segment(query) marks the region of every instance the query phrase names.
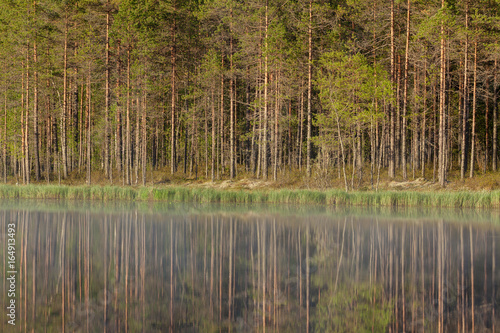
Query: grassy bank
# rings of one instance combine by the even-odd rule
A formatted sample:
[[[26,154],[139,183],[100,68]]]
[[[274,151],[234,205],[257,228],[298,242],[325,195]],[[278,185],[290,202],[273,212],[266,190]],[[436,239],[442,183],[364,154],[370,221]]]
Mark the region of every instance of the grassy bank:
[[[330,205],[383,207],[427,207],[450,208],[500,208],[500,191],[468,192],[444,192],[385,191],[373,192],[369,191],[349,192],[338,190],[328,190],[324,191],[276,189],[256,190],[230,190],[194,187],[130,187],[108,186],[78,186],[34,185],[18,186],[10,185],[0,185],[0,199],[48,199],[71,200],[92,200],[105,201],[116,200],[139,201],[215,203],[269,203]]]

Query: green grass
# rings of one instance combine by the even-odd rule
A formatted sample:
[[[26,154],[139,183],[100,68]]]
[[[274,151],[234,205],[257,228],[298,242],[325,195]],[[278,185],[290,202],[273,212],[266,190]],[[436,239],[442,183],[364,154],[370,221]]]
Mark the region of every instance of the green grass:
[[[426,207],[449,208],[472,208],[483,209],[500,208],[500,191],[466,192],[444,192],[383,191],[375,192],[368,191],[348,192],[337,190],[318,191],[310,190],[291,190],[287,189],[269,190],[226,190],[209,188],[189,187],[131,187],[109,186],[69,186],[47,185],[27,185],[23,186],[5,185],[0,185],[0,199],[40,199],[85,200],[110,201],[115,200],[132,201],[175,202],[216,203],[269,203],[292,204],[308,204],[334,206],[378,207]]]

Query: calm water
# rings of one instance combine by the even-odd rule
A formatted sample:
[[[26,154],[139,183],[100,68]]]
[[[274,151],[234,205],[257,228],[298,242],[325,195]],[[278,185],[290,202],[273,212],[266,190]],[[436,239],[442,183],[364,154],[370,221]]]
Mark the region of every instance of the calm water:
[[[366,332],[477,331],[494,331],[498,325],[499,266],[496,262],[500,246],[496,241],[500,231],[499,214],[494,212],[480,213],[456,211],[390,210],[334,210],[325,208],[291,207],[194,206],[103,204],[97,207],[81,203],[16,202],[0,206],[0,266],[3,273],[0,294],[2,319],[0,331],[69,332],[214,332],[225,331],[244,332],[263,331],[300,332]],[[9,285],[8,224],[15,225],[16,252],[15,257],[15,328],[8,324]]]

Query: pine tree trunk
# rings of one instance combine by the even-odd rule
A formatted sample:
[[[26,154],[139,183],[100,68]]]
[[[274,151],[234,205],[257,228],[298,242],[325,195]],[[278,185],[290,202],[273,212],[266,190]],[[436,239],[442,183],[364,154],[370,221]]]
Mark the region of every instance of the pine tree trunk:
[[[300,99],[300,105],[299,109],[300,109],[299,123],[299,127],[298,129],[299,131],[297,144],[298,148],[298,166],[299,170],[302,170],[302,155],[303,135],[303,131],[304,111],[304,104],[303,97],[304,95],[302,89],[303,85],[301,82],[301,89],[300,96],[299,101]]]
[[[473,110],[472,123],[471,146],[470,174],[470,178],[472,178],[474,174],[475,160],[475,152],[476,130],[476,117],[477,99],[476,95],[477,89],[477,39],[474,43],[474,59],[473,82],[473,97],[472,106]]]
[[[125,183],[130,186],[131,183],[131,134],[130,111],[131,98],[130,93],[131,88],[130,75],[130,44],[127,48],[127,99],[126,104],[127,102],[126,109],[126,141],[125,174]]]
[[[411,2],[412,1],[408,0],[407,5],[407,25],[406,38],[405,57],[404,76],[403,99],[403,111],[402,136],[401,140],[402,146],[402,161],[403,175],[403,179],[407,179],[406,153],[406,127],[407,121],[406,117],[407,113],[408,97],[408,78],[409,56],[409,48],[410,32]]]
[[[230,41],[230,84],[229,82],[230,88],[230,179],[233,179],[235,176],[235,155],[234,157],[235,149],[235,140],[234,133],[235,129],[234,118],[234,100],[233,89],[234,91],[233,82],[233,39],[231,34]],[[230,13],[231,19],[230,26],[230,33],[233,34],[232,28],[233,10],[231,6]]]
[[[146,184],[146,168],[147,158],[146,160],[147,154],[147,133],[146,129],[147,115],[146,117],[147,111],[147,98],[146,87],[143,87],[143,96],[142,119],[142,135],[141,146],[142,168],[142,185],[145,186]]]
[[[211,137],[212,143],[211,164],[211,177],[212,183],[215,179],[216,157],[216,126],[215,99],[215,95],[214,90],[212,87],[211,100],[211,106],[212,118],[211,129],[212,139]]]
[[[35,67],[34,74],[34,124],[33,122],[35,139],[34,145],[35,161],[35,175],[37,183],[40,179],[40,158],[39,154],[40,140],[39,131],[38,116],[38,73],[37,66],[38,62],[37,55],[37,45],[35,40],[33,48],[34,55],[33,53],[34,69]],[[36,1],[35,4],[36,7]]]
[[[123,156],[122,152],[123,150],[122,127],[123,127],[122,122],[121,96],[121,80],[121,65],[120,52],[121,50],[120,45],[120,41],[118,41],[116,47],[116,103],[116,121],[115,144],[115,156],[117,171],[120,174],[122,171],[122,164]]]
[[[273,180],[276,181],[277,179],[278,157],[278,127],[279,103],[279,93],[278,88],[279,76],[277,72],[276,77],[276,82],[275,95],[276,97],[275,108],[274,116],[275,114],[273,133],[273,139],[274,143],[273,152]]]
[[[3,147],[3,179],[5,184],[7,181],[7,87],[5,87],[4,96],[4,123],[3,130],[4,128]]]
[[[395,178],[395,162],[396,164],[395,155],[395,147],[396,129],[395,108],[392,102],[389,106],[390,112],[390,139],[389,162],[389,168],[388,173],[390,178]],[[395,26],[394,17],[394,0],[391,0],[391,22],[390,33],[391,55],[391,80],[394,85],[395,79],[395,49],[394,24]],[[392,91],[393,95],[394,93],[393,89]]]
[[[312,4],[313,0],[309,0],[309,13],[308,36],[308,86],[307,109],[307,148],[306,173],[307,177],[311,177],[311,149],[312,119],[311,109],[312,89]]]
[[[469,42],[468,38],[469,8],[469,1],[467,0],[466,3],[466,17],[465,28],[466,28],[464,66],[464,74],[463,93],[464,99],[463,103],[462,126],[461,149],[461,163],[460,170],[461,180],[465,179],[465,174],[467,169],[468,155],[468,121],[469,113],[468,82],[468,52]]]
[[[220,153],[220,167],[222,175],[224,172],[224,55],[222,51],[221,58],[221,82],[220,105],[220,112],[219,127],[219,131],[220,147],[219,145]]]
[[[497,66],[499,61],[495,58],[494,69],[494,73],[493,96],[493,125],[492,148],[492,167],[493,171],[497,171],[498,168],[497,163],[498,156],[497,158],[498,132],[498,97],[497,84],[498,84],[497,77],[498,68]]]
[[[265,15],[265,44],[264,51],[265,49],[264,66],[264,121],[262,153],[262,167],[263,179],[267,181],[268,172],[267,167],[268,165],[267,160],[268,154],[267,155],[268,146],[267,148],[268,138],[267,132],[268,130],[268,93],[268,83],[269,79],[268,66],[268,54],[269,50],[268,45],[268,0],[266,0]]]
[[[438,174],[438,179],[441,186],[444,187],[446,180],[446,127],[445,112],[446,114],[445,106],[446,70],[445,45],[445,34],[444,21],[441,24],[441,35],[440,58],[440,105],[439,110],[440,114],[439,121],[439,151]],[[445,0],[442,0],[442,8],[445,9]]]
[[[106,178],[112,179],[110,163],[110,126],[109,122],[110,102],[110,68],[109,59],[110,55],[109,46],[109,37],[110,19],[109,8],[107,8],[106,19],[106,24],[105,55],[106,53],[105,60],[105,111],[104,120],[105,124],[104,139],[104,170]],[[107,6],[110,6],[109,0],[107,0]]]
[[[46,118],[45,120],[46,124],[45,128],[46,138],[46,148],[45,165],[46,171],[45,169],[47,185],[50,181],[51,161],[52,145],[53,141],[51,128],[52,120],[49,110],[51,109],[51,103],[49,94],[46,94],[46,104],[45,108],[46,112]],[[46,88],[49,89],[50,85],[49,79],[47,79],[46,84]],[[47,57],[49,54],[49,48],[47,48]]]
[[[256,170],[256,146],[255,142],[256,138],[256,131],[258,119],[258,114],[260,114],[260,108],[256,107],[254,107],[253,119],[252,126],[251,145],[250,150],[251,148],[250,157],[250,170],[255,176]],[[258,90],[259,86],[257,82],[255,90],[256,88],[255,95],[257,99],[259,95],[258,93],[259,89]]]
[[[86,150],[86,170],[87,176],[86,174],[87,180],[86,178],[87,185],[91,185],[91,142],[92,144],[91,137],[91,78],[90,61],[88,65],[87,85],[86,92],[87,105],[86,110],[87,110],[86,119],[86,130],[87,134]]]
[[[490,109],[489,111],[490,106],[489,103],[490,83],[490,79],[486,77],[486,81],[485,88],[486,92],[484,97],[485,101],[485,117],[484,122],[485,120],[485,149],[484,156],[485,158],[483,172],[484,174],[488,168],[489,160],[490,156],[489,155],[489,117]]]
[[[426,118],[427,102],[427,88],[426,84],[427,76],[427,63],[424,59],[423,82],[423,100],[422,117],[421,144],[421,177],[424,178],[425,176],[425,171],[426,139],[426,124],[427,116]]]
[[[30,82],[30,78],[29,55],[29,44],[26,50],[26,104],[26,108],[24,126],[25,126],[24,133],[24,137],[25,149],[23,153],[24,163],[25,170],[24,171],[26,185],[30,183],[30,175],[31,167],[30,169],[29,146],[29,129],[30,107],[30,101],[29,96],[30,88],[29,90]]]
[[[172,47],[171,45],[171,71],[172,69],[171,78],[171,139],[171,162],[170,160],[171,168],[171,174],[174,174],[177,168],[176,161],[176,137],[175,132],[176,112],[175,108],[176,102],[176,24],[175,19],[171,30]]]
[[[139,180],[139,160],[141,143],[140,142],[140,106],[141,108],[140,100],[139,96],[135,95],[136,103],[136,114],[135,131],[134,160],[134,161],[135,184],[137,184]],[[172,140],[174,140],[173,137]]]

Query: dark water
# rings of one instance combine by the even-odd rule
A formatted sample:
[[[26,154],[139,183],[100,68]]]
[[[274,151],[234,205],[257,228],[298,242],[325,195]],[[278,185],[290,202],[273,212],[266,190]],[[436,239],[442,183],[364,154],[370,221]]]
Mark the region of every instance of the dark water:
[[[98,206],[80,203],[16,202],[0,206],[0,265],[2,276],[0,295],[2,316],[0,331],[69,332],[251,332],[256,331],[309,332],[352,332],[493,331],[497,328],[500,275],[497,259],[500,246],[496,240],[500,233],[498,212],[479,213],[458,211],[388,210],[336,210],[323,207],[289,207],[195,206],[104,204]],[[9,226],[15,225],[15,293],[9,297],[9,255],[8,251]],[[15,328],[9,324],[8,309],[11,299],[15,299]]]

